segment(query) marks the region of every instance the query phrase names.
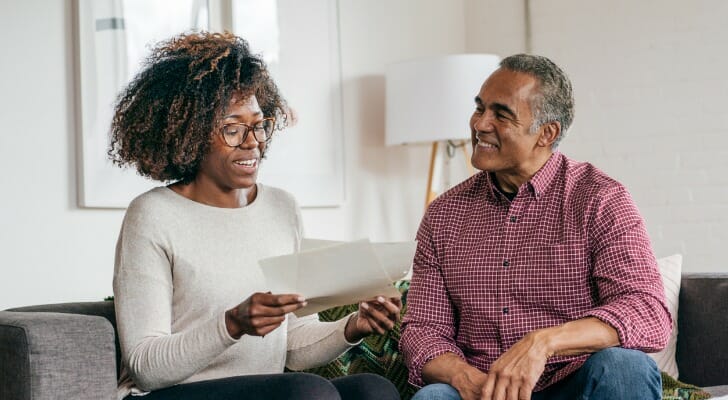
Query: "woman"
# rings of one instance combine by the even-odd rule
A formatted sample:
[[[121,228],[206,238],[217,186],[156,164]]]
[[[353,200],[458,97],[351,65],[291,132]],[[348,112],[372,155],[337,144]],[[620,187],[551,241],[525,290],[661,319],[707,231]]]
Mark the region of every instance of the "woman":
[[[252,55],[246,42],[230,34],[197,33],[172,38],[155,49],[145,67],[120,96],[113,122],[110,155],[118,166],[133,166],[142,175],[171,184],[151,190],[135,199],[128,208],[117,245],[114,280],[115,302],[123,365],[119,388],[119,399],[149,392],[145,400],[167,399],[320,398],[396,399],[398,395],[393,385],[379,376],[364,374],[329,381],[309,373],[282,373],[285,366],[298,371],[331,361],[369,334],[387,332],[399,316],[400,300],[380,298],[360,304],[358,312],[337,322],[323,323],[314,316],[297,318],[290,313],[305,306],[307,301],[297,294],[267,294],[257,259],[296,252],[302,235],[301,218],[293,198],[287,192],[257,183],[257,172],[275,130],[285,127],[290,112],[260,57]]]

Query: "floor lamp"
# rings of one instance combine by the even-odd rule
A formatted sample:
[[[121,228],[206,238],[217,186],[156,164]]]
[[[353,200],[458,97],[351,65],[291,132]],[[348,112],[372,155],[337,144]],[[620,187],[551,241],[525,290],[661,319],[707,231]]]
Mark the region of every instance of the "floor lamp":
[[[386,144],[431,143],[431,153],[425,203],[426,208],[436,196],[432,185],[439,144],[443,141],[448,147],[448,155],[462,147],[468,168],[472,171],[467,149],[470,145],[468,122],[475,107],[474,99],[485,79],[497,68],[500,61],[498,56],[487,54],[462,54],[425,58],[396,63],[388,66],[386,72]]]

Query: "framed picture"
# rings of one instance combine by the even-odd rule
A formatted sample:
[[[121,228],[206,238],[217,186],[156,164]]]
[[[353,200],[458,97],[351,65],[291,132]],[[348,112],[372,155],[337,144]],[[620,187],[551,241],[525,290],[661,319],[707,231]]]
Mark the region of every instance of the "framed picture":
[[[344,198],[343,150],[341,111],[341,82],[338,33],[338,5],[336,0],[278,0],[76,0],[79,101],[79,206],[99,208],[125,208],[133,198],[151,188],[163,184],[140,177],[133,169],[122,169],[113,165],[108,157],[110,125],[117,95],[138,72],[142,62],[156,43],[181,33],[196,30],[230,30],[248,41],[255,52],[263,56],[282,92],[299,117],[297,125],[276,134],[266,160],[262,162],[258,180],[262,183],[280,187],[293,193],[303,207],[323,207],[340,205]]]

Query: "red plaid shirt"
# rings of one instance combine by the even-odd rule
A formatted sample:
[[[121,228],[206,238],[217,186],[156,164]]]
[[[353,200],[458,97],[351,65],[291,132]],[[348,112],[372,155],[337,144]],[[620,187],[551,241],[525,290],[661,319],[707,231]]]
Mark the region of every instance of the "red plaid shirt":
[[[494,187],[490,173],[482,172],[463,182],[438,198],[429,207],[421,223],[417,236],[418,243],[400,346],[410,371],[410,382],[418,386],[425,385],[420,375],[424,364],[444,353],[454,353],[486,373],[494,361],[528,332],[591,316],[606,322],[617,330],[622,347],[652,352],[664,348],[671,331],[671,318],[666,308],[661,278],[642,219],[625,188],[588,163],[578,163],[556,152],[534,177],[520,188],[512,202]],[[588,356],[551,356],[534,390],[540,390],[563,378],[580,367]]]

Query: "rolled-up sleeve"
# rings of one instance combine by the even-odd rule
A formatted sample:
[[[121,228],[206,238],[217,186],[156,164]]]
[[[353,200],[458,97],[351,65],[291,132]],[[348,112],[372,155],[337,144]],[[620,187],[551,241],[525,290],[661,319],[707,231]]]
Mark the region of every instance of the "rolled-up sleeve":
[[[422,379],[422,369],[427,362],[445,353],[453,353],[465,359],[463,353],[456,345],[454,340],[456,323],[454,310],[443,280],[432,238],[432,228],[427,214],[422,221],[417,236],[418,244],[413,264],[413,274],[410,288],[407,297],[407,311],[402,323],[403,329],[400,343],[400,347],[409,370],[409,382],[416,386],[423,387],[425,383]]]
[[[587,312],[584,316],[593,316],[607,323],[616,329],[622,347],[650,352],[657,352],[666,346],[672,327],[672,320],[665,302],[663,286],[659,271],[642,218],[628,193],[623,187],[619,186],[604,194],[596,204],[590,226],[592,242],[593,271],[599,302],[597,307]]]

